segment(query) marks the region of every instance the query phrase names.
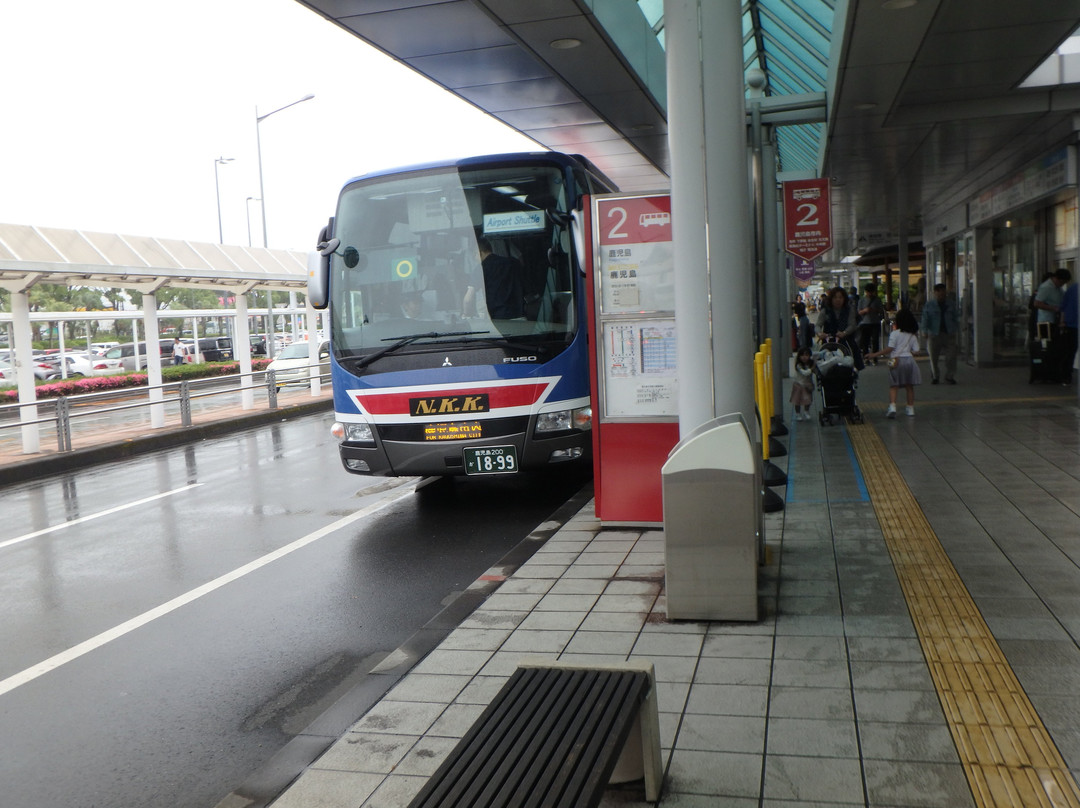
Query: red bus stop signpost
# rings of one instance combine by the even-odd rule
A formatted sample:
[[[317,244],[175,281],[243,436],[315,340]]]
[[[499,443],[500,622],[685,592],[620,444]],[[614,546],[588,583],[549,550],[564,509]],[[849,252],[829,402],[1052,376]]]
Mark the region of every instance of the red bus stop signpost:
[[[807,261],[811,261],[832,247],[830,192],[830,182],[828,178],[788,181],[783,182],[785,250],[790,253]]]

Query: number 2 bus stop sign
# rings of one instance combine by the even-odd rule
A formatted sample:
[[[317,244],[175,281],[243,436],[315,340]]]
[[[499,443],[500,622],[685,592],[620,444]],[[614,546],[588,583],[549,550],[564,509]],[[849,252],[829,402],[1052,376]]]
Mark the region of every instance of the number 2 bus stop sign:
[[[783,182],[785,250],[807,261],[812,260],[832,247],[830,193],[829,178],[788,181]]]

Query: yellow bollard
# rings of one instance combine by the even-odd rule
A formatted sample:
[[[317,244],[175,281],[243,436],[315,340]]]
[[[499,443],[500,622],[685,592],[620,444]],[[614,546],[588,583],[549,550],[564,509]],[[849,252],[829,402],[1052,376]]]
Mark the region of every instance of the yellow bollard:
[[[766,358],[763,352],[759,351],[754,358],[755,370],[754,374],[755,380],[755,397],[761,422],[762,438],[762,455],[764,460],[769,460],[769,444],[770,420],[765,413],[764,390],[765,368]]]
[[[773,394],[772,338],[766,338],[763,348],[765,355],[765,371],[763,395],[767,403],[768,421],[770,425],[769,431],[771,435],[771,427],[776,411],[776,404]]]

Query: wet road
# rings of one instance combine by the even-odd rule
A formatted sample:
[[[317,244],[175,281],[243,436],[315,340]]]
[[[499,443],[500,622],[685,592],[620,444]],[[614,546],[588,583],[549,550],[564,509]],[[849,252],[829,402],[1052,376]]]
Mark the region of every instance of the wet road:
[[[214,806],[326,708],[347,685],[411,635],[581,487],[585,479],[510,478],[440,483],[418,493],[393,481],[349,475],[341,470],[328,431],[331,415],[312,416],[66,476],[0,489],[0,734],[0,802],[7,808],[54,806]]]

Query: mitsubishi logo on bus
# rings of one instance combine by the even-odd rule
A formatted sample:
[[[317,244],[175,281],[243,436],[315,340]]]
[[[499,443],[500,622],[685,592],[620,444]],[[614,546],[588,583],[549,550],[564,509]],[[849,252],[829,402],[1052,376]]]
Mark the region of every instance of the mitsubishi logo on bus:
[[[490,411],[489,396],[485,394],[438,396],[409,399],[409,411],[411,416],[421,416],[447,414],[477,413]]]

